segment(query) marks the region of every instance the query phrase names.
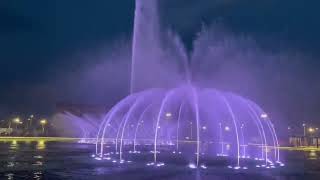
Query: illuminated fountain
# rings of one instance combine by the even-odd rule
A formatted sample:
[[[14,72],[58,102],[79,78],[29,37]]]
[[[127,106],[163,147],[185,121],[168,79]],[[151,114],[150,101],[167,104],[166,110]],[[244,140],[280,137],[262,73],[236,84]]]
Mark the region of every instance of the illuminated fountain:
[[[279,144],[275,129],[266,112],[250,100],[229,92],[223,92],[215,89],[196,86],[192,79],[192,74],[187,56],[179,41],[175,40],[177,56],[170,56],[163,46],[157,21],[157,15],[155,5],[157,0],[136,0],[136,6],[132,61],[131,94],[115,105],[106,115],[101,124],[97,133],[96,144],[96,153],[91,156],[98,160],[104,160],[119,163],[143,162],[148,166],[155,166],[160,167],[172,163],[184,164],[190,168],[197,168],[208,169],[217,159],[226,167],[235,169],[262,168],[274,168],[284,165],[280,161]],[[161,57],[181,60],[185,71],[186,77],[183,83],[176,83],[173,88],[154,88],[148,81],[146,86],[141,87],[141,82],[145,82],[148,75],[143,73],[143,68],[151,67],[154,62],[161,61]],[[151,83],[158,80],[150,78]],[[151,65],[144,66],[145,63]]]
[[[96,147],[96,155],[100,158],[109,157],[110,153],[114,153],[119,162],[125,161],[127,158],[131,159],[131,154],[144,154],[144,156],[150,156],[154,164],[164,162],[166,158],[161,158],[161,153],[170,154],[183,157],[187,159],[192,163],[191,167],[205,167],[206,163],[206,159],[212,159],[217,156],[231,157],[236,159],[234,166],[229,166],[233,168],[248,168],[240,164],[250,159],[257,160],[257,167],[273,168],[277,165],[281,165],[277,137],[274,127],[266,113],[257,105],[251,101],[234,94],[222,92],[214,89],[200,89],[188,84],[187,85],[168,90],[156,89],[152,89],[132,94],[127,97],[114,106],[106,116],[99,129]],[[108,150],[107,145],[111,145]]]

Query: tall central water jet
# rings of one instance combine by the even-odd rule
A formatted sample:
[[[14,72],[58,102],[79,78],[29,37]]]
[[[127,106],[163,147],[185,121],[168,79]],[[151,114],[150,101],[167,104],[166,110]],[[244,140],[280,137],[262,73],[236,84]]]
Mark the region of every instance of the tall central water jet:
[[[132,59],[130,92],[132,93],[149,87],[155,81],[154,76],[150,75],[146,76],[147,72],[146,70],[152,68],[158,61],[161,55],[160,35],[159,28],[159,22],[157,6],[157,0],[136,0],[135,7],[134,29],[133,34],[132,55]]]

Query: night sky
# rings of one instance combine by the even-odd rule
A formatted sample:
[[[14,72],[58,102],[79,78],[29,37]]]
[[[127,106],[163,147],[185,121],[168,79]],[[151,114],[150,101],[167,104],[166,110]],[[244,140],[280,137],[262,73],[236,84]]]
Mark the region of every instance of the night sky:
[[[54,112],[55,103],[61,102],[91,104],[113,104],[128,93],[128,78],[120,77],[117,82],[108,82],[113,72],[109,65],[121,66],[123,70],[128,70],[128,63],[108,57],[104,58],[104,54],[112,51],[110,47],[123,46],[121,42],[130,42],[133,29],[134,0],[84,0],[52,1],[36,0],[32,1],[24,0],[1,0],[0,9],[0,118],[19,113],[34,113],[44,115],[49,115]],[[239,90],[240,94],[253,99],[270,112],[290,123],[299,123],[303,121],[315,123],[320,121],[320,88],[319,77],[320,39],[319,2],[311,0],[306,1],[298,0],[160,0],[160,6],[161,26],[172,29],[180,35],[189,52],[193,49],[193,41],[203,25],[217,23],[229,32],[237,36],[247,36],[254,40],[263,51],[270,53],[289,52],[290,55],[298,53],[298,60],[273,62],[276,71],[281,71],[282,78],[275,81],[273,76],[263,77],[267,73],[255,74],[261,79],[271,83],[261,87],[257,96],[251,95],[246,91]],[[249,62],[254,66],[263,66],[269,62]],[[123,72],[123,76],[127,76],[129,72]],[[121,56],[130,56],[120,52]],[[271,67],[268,74],[273,74]],[[124,49],[131,49],[124,45]],[[104,70],[109,71],[103,75]],[[267,95],[262,98],[261,94]]]

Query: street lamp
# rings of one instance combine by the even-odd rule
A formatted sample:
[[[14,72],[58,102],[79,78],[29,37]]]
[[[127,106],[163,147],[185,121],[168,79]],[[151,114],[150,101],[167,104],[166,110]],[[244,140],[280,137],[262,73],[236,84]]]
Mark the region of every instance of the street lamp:
[[[18,127],[18,124],[22,124],[22,122],[21,122],[19,117],[18,117],[14,119],[13,120],[13,121],[16,125],[16,131]],[[10,125],[11,127],[11,124]]]
[[[291,136],[291,131],[292,133],[291,128],[289,125],[287,129],[288,131],[288,135]]]
[[[224,130],[226,131],[230,131],[230,127],[229,126],[225,126]]]
[[[42,127],[42,132],[44,135],[45,128],[44,128],[47,123],[47,120],[46,119],[42,119],[41,121],[40,119],[40,123]]]
[[[311,127],[308,129],[308,130],[310,134],[314,133],[315,131],[315,129]]]
[[[304,123],[301,125],[303,126],[304,136],[306,136],[306,124]]]
[[[20,119],[18,117],[12,120],[14,121],[14,122],[18,124],[20,123]]]
[[[28,124],[28,129],[32,127],[32,121],[34,117],[34,115],[30,115],[30,117],[28,119],[29,123]]]

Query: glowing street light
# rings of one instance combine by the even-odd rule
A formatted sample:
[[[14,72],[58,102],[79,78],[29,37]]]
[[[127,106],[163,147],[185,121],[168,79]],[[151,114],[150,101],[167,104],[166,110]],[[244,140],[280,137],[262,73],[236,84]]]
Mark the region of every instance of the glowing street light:
[[[34,117],[33,113],[32,115],[29,115],[31,116],[27,119],[29,122],[27,125],[28,129],[30,129],[28,128],[32,126],[32,121]]]
[[[41,121],[40,119],[40,124],[43,125],[47,124],[47,120],[46,119],[42,119]]]
[[[308,129],[308,132],[312,134],[313,133],[315,132],[315,129],[311,127]]]
[[[20,118],[18,117],[14,119],[13,118],[13,122],[19,124],[20,122]]]
[[[22,124],[22,122],[21,122],[19,117],[15,118],[14,117],[13,121],[16,125],[16,130],[18,128],[18,124]]]
[[[44,128],[47,123],[47,120],[46,119],[42,119],[41,121],[40,119],[40,123],[42,127],[42,132],[44,135],[45,129],[46,128]]]
[[[226,131],[230,131],[230,127],[229,126],[225,126],[224,130]]]

